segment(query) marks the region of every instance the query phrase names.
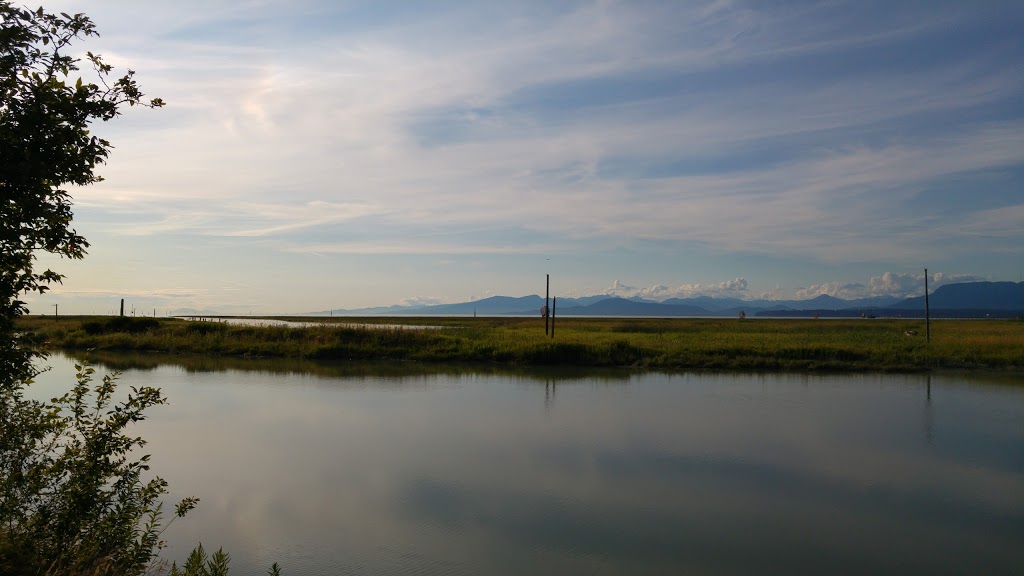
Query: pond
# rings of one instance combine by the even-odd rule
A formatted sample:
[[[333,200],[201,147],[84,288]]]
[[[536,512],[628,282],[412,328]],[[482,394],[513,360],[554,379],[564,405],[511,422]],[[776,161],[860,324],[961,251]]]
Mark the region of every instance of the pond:
[[[620,371],[521,370],[198,359],[108,355],[100,358],[104,365],[123,368],[122,385],[160,385],[171,403],[154,409],[138,430],[150,443],[154,470],[170,482],[173,497],[200,496],[199,508],[168,528],[166,557],[180,561],[197,542],[231,552],[233,574],[262,574],[276,560],[287,575],[360,574],[516,575],[521,574],[1004,574],[1024,572],[1024,386],[1010,377],[934,375],[669,374]],[[72,385],[72,360],[56,354],[32,392],[47,397]]]

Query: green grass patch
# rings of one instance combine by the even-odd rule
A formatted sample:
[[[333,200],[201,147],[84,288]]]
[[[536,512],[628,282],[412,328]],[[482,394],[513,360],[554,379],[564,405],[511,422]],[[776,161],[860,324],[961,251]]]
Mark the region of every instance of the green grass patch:
[[[1024,323],[1008,320],[933,320],[930,343],[925,340],[925,326],[922,320],[870,319],[830,320],[792,319],[622,319],[582,318],[558,319],[555,338],[546,337],[542,319],[531,318],[333,318],[311,327],[233,325],[219,321],[192,321],[176,319],[85,317],[24,317],[18,327],[32,335],[34,341],[69,349],[130,350],[227,356],[438,362],[478,362],[517,365],[613,366],[667,369],[714,369],[826,371],[920,371],[936,369],[982,369],[1024,372]]]

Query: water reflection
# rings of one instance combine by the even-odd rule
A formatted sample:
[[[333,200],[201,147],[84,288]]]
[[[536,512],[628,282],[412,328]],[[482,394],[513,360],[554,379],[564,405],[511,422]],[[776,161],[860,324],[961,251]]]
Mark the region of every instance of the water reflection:
[[[929,373],[926,377],[926,399],[924,405],[924,425],[925,439],[927,444],[931,445],[933,437],[933,418],[931,392],[931,376]]]
[[[636,370],[576,367],[571,366],[561,367],[512,366],[489,364],[438,364],[398,361],[331,361],[285,358],[255,358],[203,355],[180,355],[152,352],[116,352],[99,350],[77,355],[81,357],[115,370],[151,371],[160,368],[177,367],[187,372],[222,372],[227,371],[260,372],[283,375],[298,374],[326,378],[373,377],[396,378],[412,376],[456,376],[460,375],[499,376],[544,383],[600,380],[608,382],[627,382],[638,374]]]
[[[178,495],[201,495],[202,505],[167,534],[179,558],[198,540],[230,550],[239,573],[261,573],[276,559],[292,574],[486,574],[1015,573],[1024,563],[1024,389],[953,376],[795,376],[772,374],[663,374],[597,371],[562,371],[414,365],[332,365],[228,359],[218,371],[207,361],[165,366],[147,355],[104,359],[111,364],[149,366],[125,371],[125,384],[156,382],[164,386],[173,403],[143,425],[158,469]]]
[[[324,318],[305,321],[299,320],[287,320],[267,318],[219,317],[178,316],[174,317],[184,320],[204,322],[217,322],[241,326],[270,327],[308,328],[349,328],[395,330],[423,330],[442,329],[442,326],[423,324],[391,324],[371,321],[361,322],[337,321],[328,318]]]

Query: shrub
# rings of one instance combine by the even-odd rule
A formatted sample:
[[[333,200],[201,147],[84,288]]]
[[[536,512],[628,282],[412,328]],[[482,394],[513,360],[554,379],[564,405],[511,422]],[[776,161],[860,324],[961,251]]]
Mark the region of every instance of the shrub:
[[[221,334],[227,331],[228,326],[227,323],[219,322],[205,322],[191,321],[186,324],[185,329],[186,332],[200,335],[217,334]]]
[[[99,384],[92,385],[94,369],[85,364],[77,366],[77,382],[71,391],[49,402],[22,401],[7,407],[15,409],[17,418],[3,421],[2,437],[5,441],[2,487],[0,494],[0,573],[12,576],[46,574],[135,575],[148,568],[162,545],[162,498],[168,484],[158,476],[144,480],[151,456],[135,452],[147,443],[126,433],[130,425],[144,419],[147,408],[166,403],[158,388],[134,387],[125,402],[113,403],[117,374],[104,376]],[[188,497],[175,506],[175,518],[185,515],[199,500]]]
[[[154,318],[136,318],[130,317],[118,316],[105,321],[88,321],[82,323],[82,328],[88,335],[98,335],[110,333],[126,333],[137,334],[146,332],[160,327],[159,321]]]

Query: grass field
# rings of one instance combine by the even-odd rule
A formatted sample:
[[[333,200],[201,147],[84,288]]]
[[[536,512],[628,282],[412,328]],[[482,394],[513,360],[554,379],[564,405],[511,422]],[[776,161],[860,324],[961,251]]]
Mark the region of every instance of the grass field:
[[[323,318],[323,325],[303,328],[280,326],[239,326],[216,321],[193,321],[172,319],[97,317],[23,317],[18,325],[41,345],[70,349],[157,351],[166,353],[352,360],[394,360],[432,362],[479,362],[523,365],[627,366],[677,370],[686,369],[830,371],[922,371],[938,369],[984,369],[1024,373],[1024,322],[1017,320],[940,320],[931,322],[931,342],[926,342],[924,320],[857,319],[849,320],[774,319],[659,319],[559,318],[554,339],[545,336],[542,318]],[[440,327],[420,330],[393,327],[397,324]],[[307,316],[293,320],[312,321]]]

